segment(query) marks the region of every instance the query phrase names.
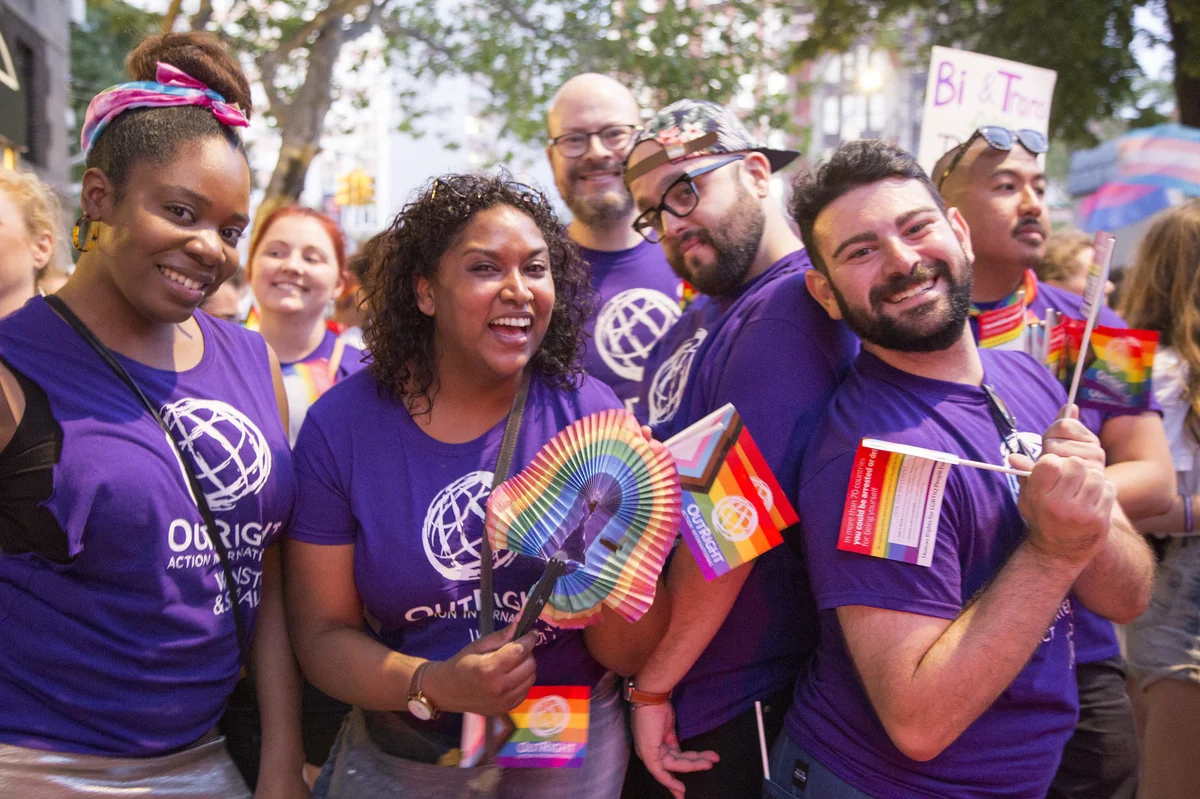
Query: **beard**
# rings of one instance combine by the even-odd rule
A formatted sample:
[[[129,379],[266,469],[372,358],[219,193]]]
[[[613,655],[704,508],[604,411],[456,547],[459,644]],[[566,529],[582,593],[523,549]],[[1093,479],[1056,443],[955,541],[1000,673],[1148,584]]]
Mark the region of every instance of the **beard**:
[[[868,299],[871,311],[850,307],[839,290],[830,281],[830,286],[847,326],[862,340],[891,351],[911,353],[943,352],[959,340],[969,314],[973,278],[964,252],[958,269],[961,279],[957,279],[946,261],[921,262],[909,275],[899,277],[871,290]],[[893,296],[936,277],[946,282],[946,304],[936,301],[914,308],[898,319],[883,315],[884,298]],[[944,304],[946,308],[942,319],[926,330],[921,323],[937,314]]]
[[[691,230],[684,234],[677,244],[672,243],[664,247],[664,253],[672,269],[678,276],[687,281],[699,292],[709,296],[722,296],[728,294],[742,284],[757,255],[765,225],[765,213],[756,198],[740,184],[737,186],[738,198],[717,231],[705,229]],[[697,240],[711,247],[716,257],[711,264],[689,269],[684,256],[680,255],[679,248],[684,242]]]
[[[569,190],[576,187],[586,186],[586,182],[577,175],[584,170],[573,170],[566,176],[565,185],[559,185],[560,194],[576,219],[587,227],[604,228],[615,226],[628,218],[634,210],[634,200],[627,187],[623,185],[619,188],[590,193]],[[588,172],[596,171],[597,167],[589,166]],[[619,163],[615,168],[620,169]]]

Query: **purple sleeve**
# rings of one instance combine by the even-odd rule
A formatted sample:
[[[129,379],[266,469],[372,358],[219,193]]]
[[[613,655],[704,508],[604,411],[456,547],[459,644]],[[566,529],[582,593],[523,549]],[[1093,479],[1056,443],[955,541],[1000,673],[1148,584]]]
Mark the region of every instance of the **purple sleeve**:
[[[293,454],[297,486],[297,500],[289,537],[309,543],[327,545],[355,544],[358,525],[353,513],[348,493],[348,483],[319,421],[310,413],[300,431]]]
[[[955,619],[962,611],[962,592],[958,540],[953,509],[962,493],[955,478],[956,470],[951,470],[939,521],[937,538],[931,566],[926,567],[837,549],[845,495],[849,484],[854,457],[854,452],[847,452],[826,463],[807,478],[800,490],[800,514],[812,588],[819,609],[827,610],[850,605],[861,605],[946,619]]]
[[[706,400],[706,407],[716,408],[730,402],[734,405],[781,486],[797,486],[799,477],[800,459],[816,424],[825,412],[836,387],[836,374],[825,348],[815,343],[814,334],[824,331],[808,329],[789,319],[766,318],[749,322],[739,334],[736,349],[731,353],[716,383],[715,396]]]

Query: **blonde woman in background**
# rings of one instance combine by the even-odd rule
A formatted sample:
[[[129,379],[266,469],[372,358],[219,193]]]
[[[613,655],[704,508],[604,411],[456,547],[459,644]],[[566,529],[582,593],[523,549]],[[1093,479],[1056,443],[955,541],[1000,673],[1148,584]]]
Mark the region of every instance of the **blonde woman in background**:
[[[1131,327],[1158,331],[1162,337],[1154,363],[1153,388],[1159,401],[1177,475],[1179,493],[1169,513],[1135,522],[1141,532],[1166,537],[1155,590],[1149,609],[1129,627],[1129,663],[1138,688],[1134,693],[1143,737],[1140,798],[1149,799],[1194,797],[1200,785],[1200,760],[1195,755],[1200,736],[1200,506],[1196,501],[1200,490],[1200,200],[1193,200],[1162,213],[1142,240],[1136,263],[1125,283],[1120,312]]]
[[[55,261],[56,250],[61,257],[68,257],[60,240],[63,229],[61,205],[53,190],[34,174],[0,168],[0,318],[18,309],[35,294],[38,279]]]

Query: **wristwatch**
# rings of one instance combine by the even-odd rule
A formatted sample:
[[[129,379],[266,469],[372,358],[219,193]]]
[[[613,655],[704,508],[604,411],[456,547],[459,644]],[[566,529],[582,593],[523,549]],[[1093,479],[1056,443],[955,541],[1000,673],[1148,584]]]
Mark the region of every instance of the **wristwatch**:
[[[410,684],[410,691],[407,697],[407,706],[408,712],[421,721],[429,721],[437,718],[442,714],[421,690],[421,683],[424,672],[432,663],[428,660],[421,663],[414,672]]]
[[[634,677],[625,678],[623,695],[626,701],[633,707],[665,704],[670,698],[673,692],[657,693],[640,690],[635,687]]]

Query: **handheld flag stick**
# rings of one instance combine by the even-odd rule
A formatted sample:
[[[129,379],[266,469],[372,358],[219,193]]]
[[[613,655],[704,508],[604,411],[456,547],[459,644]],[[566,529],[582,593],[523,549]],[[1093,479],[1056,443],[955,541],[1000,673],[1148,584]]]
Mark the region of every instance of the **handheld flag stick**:
[[[1077,392],[1083,372],[1092,333],[1097,320],[1109,274],[1115,239],[1112,235],[1103,231],[1097,231],[1094,241],[1094,262],[1089,270],[1081,309],[1086,321],[1068,397],[1068,404],[1075,404]]]
[[[1029,476],[1030,472],[1009,467],[966,459],[953,454],[920,447],[872,439],[863,439],[862,445],[870,449],[894,452],[905,455],[990,471],[998,472],[1024,478]]]
[[[758,736],[764,776],[765,781],[770,779],[770,772],[768,752],[766,742],[762,706],[761,701],[756,700],[755,704]]]

